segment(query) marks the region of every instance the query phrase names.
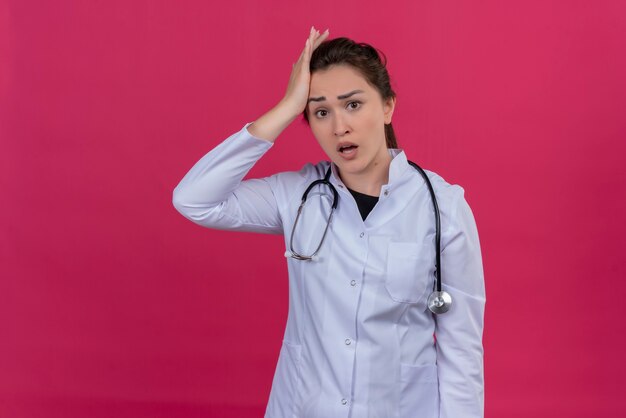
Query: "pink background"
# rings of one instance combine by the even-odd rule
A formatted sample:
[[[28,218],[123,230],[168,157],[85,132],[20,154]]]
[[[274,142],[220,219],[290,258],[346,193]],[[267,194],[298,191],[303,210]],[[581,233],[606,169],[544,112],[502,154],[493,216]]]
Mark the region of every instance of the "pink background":
[[[171,203],[172,190],[194,162],[223,139],[266,111],[282,97],[289,74],[311,25],[375,45],[386,53],[398,102],[393,122],[400,141],[411,159],[464,187],[477,221],[483,250],[487,292],[485,344],[487,418],[626,416],[626,275],[625,262],[626,208],[626,4],[622,1],[453,1],[343,2],[257,1],[68,1],[0,0],[0,417],[262,417],[268,395],[287,313],[287,284],[282,237],[212,231],[196,226],[177,213]],[[307,127],[299,119],[285,131],[273,149],[253,170],[255,177],[325,158]]]

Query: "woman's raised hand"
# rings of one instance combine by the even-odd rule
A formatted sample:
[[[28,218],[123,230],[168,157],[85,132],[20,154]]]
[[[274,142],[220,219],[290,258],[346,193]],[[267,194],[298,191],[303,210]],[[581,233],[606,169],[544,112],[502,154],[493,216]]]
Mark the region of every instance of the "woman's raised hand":
[[[310,61],[313,51],[330,35],[328,30],[320,34],[313,26],[305,43],[305,46],[296,63],[294,63],[285,95],[276,106],[260,117],[247,128],[250,134],[258,138],[273,142],[284,129],[300,114],[305,110],[308,100],[310,81]]]
[[[328,29],[321,34],[312,26],[304,47],[300,55],[298,60],[294,63],[285,95],[283,101],[291,107],[296,114],[302,113],[305,109],[307,104],[309,91],[310,79],[310,60],[313,52],[329,35]]]

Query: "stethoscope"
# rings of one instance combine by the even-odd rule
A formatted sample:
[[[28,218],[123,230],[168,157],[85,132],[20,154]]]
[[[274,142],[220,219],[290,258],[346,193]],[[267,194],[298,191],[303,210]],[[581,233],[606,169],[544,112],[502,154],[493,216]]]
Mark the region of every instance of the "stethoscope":
[[[289,250],[285,254],[286,257],[291,257],[297,260],[308,261],[315,261],[318,259],[317,255],[323,243],[329,228],[334,211],[338,204],[339,196],[337,191],[329,180],[331,171],[331,167],[329,167],[324,178],[313,181],[307,188],[303,194],[301,203],[298,209],[296,218],[293,225],[290,237]],[[319,185],[325,185],[329,187],[333,195],[332,207],[329,213],[326,226],[319,244],[315,250],[311,255],[306,255],[300,254],[293,249],[293,243],[296,227],[309,193],[313,187]],[[436,235],[435,244],[436,250],[435,289],[428,297],[427,304],[430,311],[435,314],[441,314],[447,312],[450,308],[452,300],[450,294],[442,289],[440,258],[440,243],[441,235],[440,214],[435,194],[432,185],[423,169],[413,162],[408,161],[423,177],[428,187],[434,208],[436,224]]]

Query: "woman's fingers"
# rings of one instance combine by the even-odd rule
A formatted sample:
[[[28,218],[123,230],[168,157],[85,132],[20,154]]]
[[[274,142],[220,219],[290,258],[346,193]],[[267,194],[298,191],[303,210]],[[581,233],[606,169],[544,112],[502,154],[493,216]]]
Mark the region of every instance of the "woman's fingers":
[[[307,63],[309,62],[313,52],[319,45],[327,39],[329,35],[329,31],[328,29],[322,33],[321,33],[313,28],[309,35],[305,49],[308,53],[303,55]]]
[[[326,31],[320,34],[317,32],[318,35],[314,41],[313,47],[312,49],[314,50],[323,42],[328,38],[329,34],[329,30],[327,28]]]
[[[313,26],[305,43],[305,47],[303,50],[298,62],[301,63],[302,67],[308,70],[308,68],[313,51],[323,42],[327,39],[329,35],[329,29],[320,34]]]
[[[305,45],[300,55],[299,60],[304,56],[306,56],[306,54],[308,51],[308,49],[309,45],[310,45],[315,33],[314,27],[312,26],[310,30],[309,36],[305,42]]]
[[[309,36],[309,40],[310,38],[313,44],[317,43],[318,39],[321,37],[327,37],[329,33],[329,31],[327,28],[324,32],[320,33],[319,30],[314,29],[314,30],[310,32]]]
[[[311,56],[311,40],[310,38],[306,40],[305,47],[302,56],[301,56],[299,61],[300,61],[305,64],[308,64]]]

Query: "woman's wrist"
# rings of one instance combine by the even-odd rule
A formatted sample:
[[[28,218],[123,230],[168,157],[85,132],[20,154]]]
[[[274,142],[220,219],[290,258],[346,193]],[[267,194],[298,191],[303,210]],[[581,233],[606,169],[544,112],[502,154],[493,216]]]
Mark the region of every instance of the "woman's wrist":
[[[296,111],[295,107],[285,100],[281,100],[280,102],[266,113],[260,117],[250,125],[247,127],[250,134],[258,138],[273,142],[280,134],[300,113]]]

